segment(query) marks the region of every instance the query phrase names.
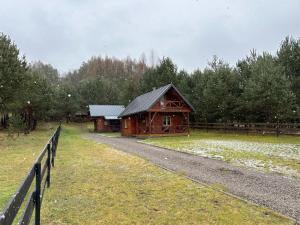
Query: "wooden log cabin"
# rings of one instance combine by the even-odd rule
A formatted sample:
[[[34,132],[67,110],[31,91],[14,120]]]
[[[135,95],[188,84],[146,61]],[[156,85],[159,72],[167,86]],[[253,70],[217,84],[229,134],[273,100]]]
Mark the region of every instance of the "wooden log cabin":
[[[181,135],[185,135],[189,134],[189,115],[194,109],[192,105],[188,101],[178,90],[172,83],[159,88],[139,96],[132,101],[120,115],[122,125],[121,131],[123,136],[158,136]]]
[[[97,132],[116,132],[120,131],[120,121],[119,114],[126,108],[122,105],[89,105],[89,113],[90,117],[94,122],[94,131]]]

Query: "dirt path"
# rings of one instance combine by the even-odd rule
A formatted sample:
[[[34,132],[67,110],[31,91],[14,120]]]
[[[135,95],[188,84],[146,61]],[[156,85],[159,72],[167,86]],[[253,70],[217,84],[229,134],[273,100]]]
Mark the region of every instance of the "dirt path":
[[[170,150],[139,143],[133,138],[112,138],[101,136],[98,134],[87,134],[85,137],[94,141],[110,145],[119,150],[133,154],[146,159],[155,164],[170,170],[183,173],[188,177],[203,183],[210,184],[216,184],[224,186],[227,192],[250,201],[267,207],[300,221],[300,181],[283,177],[275,174],[267,174],[233,166],[225,162]]]

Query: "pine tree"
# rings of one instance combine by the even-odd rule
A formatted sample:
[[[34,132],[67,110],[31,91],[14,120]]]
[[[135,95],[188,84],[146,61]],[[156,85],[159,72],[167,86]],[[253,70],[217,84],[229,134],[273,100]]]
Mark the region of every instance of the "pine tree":
[[[265,53],[262,55],[257,57],[250,65],[251,74],[245,85],[243,93],[241,97],[241,107],[244,108],[248,120],[252,121],[273,122],[279,119],[283,120],[291,117],[292,113],[296,106],[295,101],[296,99],[294,94],[291,90],[291,84],[286,76],[282,67],[276,63],[274,57],[269,54]]]
[[[0,36],[0,112],[5,113],[9,111],[16,111],[20,109],[24,103],[20,101],[20,95],[22,95],[22,87],[23,83],[26,79],[26,75],[25,73],[27,69],[26,64],[25,57],[20,57],[18,48],[11,40],[9,37],[1,33]]]

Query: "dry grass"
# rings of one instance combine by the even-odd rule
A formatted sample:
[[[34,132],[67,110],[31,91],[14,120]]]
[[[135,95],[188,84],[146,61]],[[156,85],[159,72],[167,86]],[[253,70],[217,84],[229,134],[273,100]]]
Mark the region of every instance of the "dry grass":
[[[15,136],[14,138],[8,137],[7,132],[1,131],[0,134],[0,210],[2,209],[14,193],[25,177],[37,156],[44,146],[50,137],[56,126],[55,124],[41,124],[36,131],[31,132],[29,135],[20,134],[20,137]]]
[[[57,154],[56,166],[53,171],[51,188],[46,191],[42,212],[43,224],[173,224],[218,224],[222,225],[261,224],[292,224],[292,222],[269,210],[246,203],[190,181],[179,175],[161,169],[140,158],[117,151],[107,146],[98,144],[81,138],[81,130],[77,127],[64,125]]]

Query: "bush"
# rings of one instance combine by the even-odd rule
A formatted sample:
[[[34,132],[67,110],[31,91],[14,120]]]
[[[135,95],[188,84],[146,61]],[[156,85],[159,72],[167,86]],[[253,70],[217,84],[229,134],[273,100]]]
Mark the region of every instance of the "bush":
[[[16,114],[14,115],[13,116],[9,118],[9,136],[13,136],[16,132],[19,137],[19,135],[22,131],[23,132],[25,133],[26,124],[25,124],[24,120],[20,114]]]

